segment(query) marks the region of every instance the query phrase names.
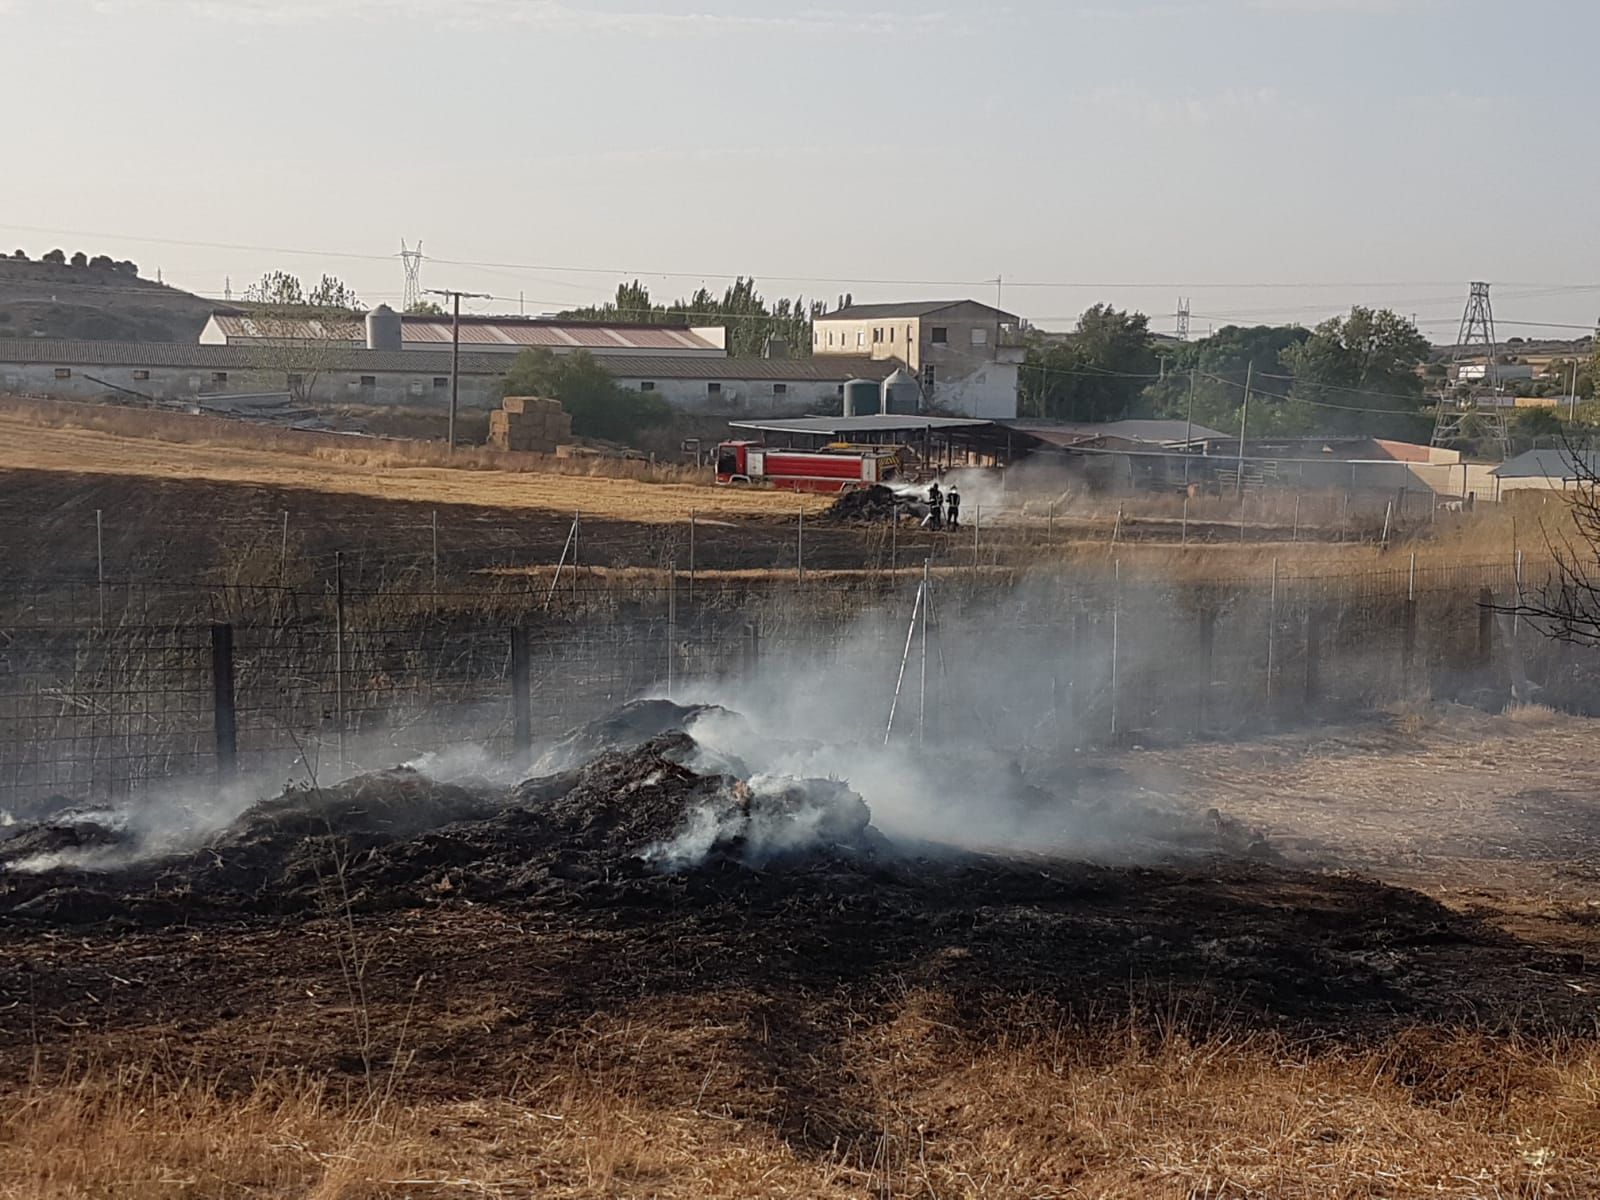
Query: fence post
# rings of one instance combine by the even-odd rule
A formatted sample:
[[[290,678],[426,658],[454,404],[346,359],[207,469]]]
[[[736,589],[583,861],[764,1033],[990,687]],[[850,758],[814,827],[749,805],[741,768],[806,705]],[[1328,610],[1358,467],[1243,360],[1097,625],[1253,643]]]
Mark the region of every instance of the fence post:
[[[1120,559],[1114,562],[1113,588],[1111,614],[1111,650],[1109,700],[1110,704],[1110,731],[1114,739],[1118,731],[1118,675],[1120,604]]]
[[[232,625],[223,623],[214,623],[210,631],[214,699],[213,712],[214,739],[218,781],[224,785],[237,777],[237,735]]]
[[[106,618],[105,583],[103,548],[103,515],[101,509],[95,509],[98,598],[98,624],[104,628]]]
[[[345,631],[345,595],[342,551],[335,551],[335,661],[334,665],[335,685],[335,709],[337,756],[336,773],[342,773],[346,763],[344,671]]]
[[[431,514],[431,563],[433,603],[438,606],[439,573],[438,514],[436,507]]]
[[[760,660],[760,628],[757,622],[751,621],[746,624],[745,650],[747,674],[753,676],[758,669]]]
[[[1214,674],[1214,658],[1216,610],[1208,603],[1204,602],[1200,612],[1200,625],[1198,637],[1201,675],[1196,707],[1196,731],[1202,731],[1206,728],[1208,700]]]
[[[527,628],[515,625],[510,631],[513,737],[513,759],[521,764],[531,754],[532,742],[531,695],[531,668]]]
[[[695,600],[696,574],[696,516],[694,510],[690,510],[689,517],[688,558],[688,600],[692,607]]]
[[[1275,664],[1275,646],[1278,576],[1278,559],[1274,557],[1271,563],[1271,580],[1269,596],[1269,611],[1268,615],[1265,694],[1269,709],[1273,698],[1273,676]]]
[[[973,524],[973,570],[975,575],[979,567],[980,547],[981,505],[974,505],[973,512],[974,519]]]
[[[1314,706],[1321,694],[1320,662],[1322,647],[1322,610],[1314,603],[1307,609],[1305,636],[1304,704],[1308,709]]]
[[[1492,590],[1486,586],[1480,589],[1479,600],[1477,639],[1477,653],[1479,665],[1483,667],[1491,666],[1493,657],[1493,608],[1494,600]]]
[[[797,516],[797,579],[803,581],[804,577],[804,511],[802,507]]]

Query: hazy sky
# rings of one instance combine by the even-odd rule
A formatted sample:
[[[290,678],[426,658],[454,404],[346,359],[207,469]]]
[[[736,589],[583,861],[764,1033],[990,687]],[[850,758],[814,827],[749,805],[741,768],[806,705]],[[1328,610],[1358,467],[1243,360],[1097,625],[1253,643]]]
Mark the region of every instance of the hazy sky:
[[[998,7],[878,0],[818,9],[768,0],[572,0],[0,0],[0,111],[5,112],[0,239],[38,254],[55,246],[134,258],[148,273],[211,295],[273,269],[341,275],[369,302],[399,299],[399,239],[424,240],[424,283],[526,298],[531,313],[610,295],[622,272],[637,274],[662,298],[753,271],[763,293],[867,299],[995,295],[994,276],[1004,275],[1003,305],[1046,326],[1063,326],[1097,299],[1142,309],[1167,330],[1179,295],[1191,296],[1195,331],[1243,319],[1312,321],[1359,301],[1417,313],[1430,337],[1452,336],[1470,279],[1491,279],[1502,336],[1539,332],[1511,321],[1592,323],[1600,311],[1600,155],[1596,155],[1600,6],[1589,0],[1022,0]]]

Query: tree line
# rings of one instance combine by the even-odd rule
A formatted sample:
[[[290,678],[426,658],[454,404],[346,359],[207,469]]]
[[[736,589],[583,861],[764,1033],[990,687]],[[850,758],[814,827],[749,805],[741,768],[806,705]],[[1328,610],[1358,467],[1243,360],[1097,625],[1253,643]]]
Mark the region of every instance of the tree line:
[[[1431,361],[1432,347],[1409,320],[1389,310],[1359,306],[1314,326],[1227,326],[1195,342],[1160,342],[1151,335],[1146,315],[1100,304],[1086,310],[1070,335],[1034,333],[1019,378],[1019,407],[1024,416],[1085,422],[1134,417],[1191,418],[1197,424],[1237,434],[1246,420],[1246,388],[1248,396],[1247,436],[1374,436],[1427,441],[1438,396],[1447,387],[1445,364]],[[1535,435],[1557,420],[1549,410],[1527,409],[1514,419],[1524,434]],[[1580,392],[1593,390],[1593,366],[1582,376]]]
[[[827,312],[825,302],[783,298],[769,302],[757,292],[755,279],[740,276],[719,296],[702,286],[689,296],[666,303],[654,302],[647,287],[637,280],[619,285],[613,301],[561,312],[559,317],[570,320],[694,326],[724,326],[729,354],[736,357],[754,357],[763,354],[769,335],[784,340],[792,356],[809,357],[812,344],[812,318]]]
[[[130,260],[115,260],[104,254],[91,257],[80,249],[69,256],[64,250],[57,248],[43,254],[38,261],[45,264],[114,273],[137,278],[139,273],[138,265]],[[25,250],[18,248],[10,256],[13,261],[33,262]]]

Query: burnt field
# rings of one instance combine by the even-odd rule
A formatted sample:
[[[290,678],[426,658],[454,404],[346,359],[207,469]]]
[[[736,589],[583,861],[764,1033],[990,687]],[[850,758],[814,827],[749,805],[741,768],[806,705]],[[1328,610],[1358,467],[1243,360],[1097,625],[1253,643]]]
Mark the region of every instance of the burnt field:
[[[444,1195],[1068,1195],[1586,1195],[1598,1180],[1590,1111],[1600,944],[1592,912],[1600,836],[1591,723],[1530,708],[1500,718],[1438,705],[1335,727],[1206,745],[1074,755],[992,779],[982,827],[955,824],[981,772],[934,746],[889,759],[918,785],[905,795],[872,778],[872,758],[854,759],[849,782],[763,773],[797,754],[727,712],[650,702],[550,741],[527,770],[385,771],[217,812],[190,795],[129,821],[107,810],[38,812],[1,847],[0,1069],[18,1102],[6,1137],[37,1152],[63,1123],[124,1148],[123,1181],[189,1179],[186,1194],[220,1196],[247,1179],[273,1194]],[[186,1138],[213,1151],[205,1168],[184,1170]],[[58,1144],[64,1178],[98,1180]]]
[[[0,475],[0,553],[6,554],[11,584],[47,587],[96,579],[96,510],[102,512],[104,565],[108,578],[158,586],[165,581],[275,582],[287,514],[288,554],[297,570],[328,567],[336,551],[346,553],[351,570],[398,577],[431,570],[436,530],[441,577],[457,580],[487,568],[556,563],[584,499],[581,480],[572,481],[573,512],[458,503],[439,504],[258,484],[117,475],[78,475],[54,471],[10,471]],[[708,511],[696,521],[696,562],[703,570],[794,570],[797,557],[795,515],[727,514]],[[665,526],[651,508],[651,488],[640,487],[637,521],[585,513],[581,521],[581,562],[587,567],[665,567],[674,560],[688,568],[687,521]],[[866,530],[812,521],[804,531],[805,565],[816,570],[859,568],[873,560]],[[934,540],[908,529],[903,539],[908,562]],[[708,510],[718,493],[706,488]]]

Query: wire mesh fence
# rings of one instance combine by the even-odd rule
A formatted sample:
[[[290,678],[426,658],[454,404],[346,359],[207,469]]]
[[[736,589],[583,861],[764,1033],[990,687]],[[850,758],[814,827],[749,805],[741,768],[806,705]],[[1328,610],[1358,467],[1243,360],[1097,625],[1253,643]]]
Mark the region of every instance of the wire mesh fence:
[[[1426,695],[1460,695],[1507,676],[1551,680],[1559,653],[1533,630],[1490,609],[1539,584],[1543,566],[1496,564],[1301,576],[1272,570],[1250,578],[1192,581],[1130,576],[1113,560],[1103,570],[1015,573],[928,568],[844,583],[764,579],[733,584],[648,576],[625,587],[580,585],[555,600],[524,589],[445,593],[342,589],[214,589],[192,597],[191,619],[173,623],[16,624],[0,631],[0,810],[18,814],[43,799],[114,800],[180,779],[211,780],[237,772],[289,780],[392,766],[447,747],[470,745],[507,760],[526,755],[531,745],[639,695],[747,686],[755,679],[807,696],[841,723],[880,738],[901,665],[918,654],[916,723],[936,735],[958,721],[967,735],[990,741],[1087,744],[1135,736],[1227,733],[1255,722],[1300,720]],[[922,638],[907,626],[925,577]]]

